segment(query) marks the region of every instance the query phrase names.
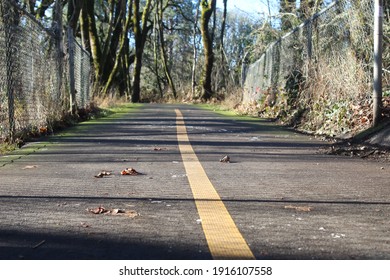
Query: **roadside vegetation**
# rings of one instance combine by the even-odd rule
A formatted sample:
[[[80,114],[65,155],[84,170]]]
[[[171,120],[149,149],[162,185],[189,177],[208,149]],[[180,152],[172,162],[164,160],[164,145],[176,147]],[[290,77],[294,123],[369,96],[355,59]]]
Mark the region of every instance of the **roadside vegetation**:
[[[90,56],[92,89],[92,103],[85,109],[81,109],[76,113],[65,110],[55,113],[62,115],[54,121],[47,119],[47,126],[29,127],[18,133],[11,144],[0,149],[5,151],[19,145],[28,138],[46,134],[81,121],[108,114],[107,105],[117,102],[166,102],[218,104],[221,108],[252,116],[273,119],[306,132],[331,136],[352,136],[372,125],[371,77],[367,75],[372,69],[372,49],[371,26],[365,11],[358,11],[354,24],[355,29],[349,34],[353,50],[338,60],[334,58],[330,61],[325,57],[319,57],[306,76],[299,72],[289,73],[286,83],[275,88],[260,88],[261,94],[259,98],[248,103],[243,102],[243,88],[245,67],[258,60],[271,44],[303,22],[331,4],[331,0],[274,0],[264,1],[264,11],[260,13],[246,13],[238,7],[234,10],[227,10],[228,0],[219,1],[213,0],[111,0],[93,1],[52,0],[36,1],[18,0],[17,4],[48,29],[61,23],[63,35],[70,29],[78,41]],[[390,113],[390,52],[386,47],[383,59],[383,119],[388,118]],[[390,45],[390,1],[384,1],[384,46]],[[373,2],[367,0],[351,1],[343,0],[348,7],[360,3]],[[285,52],[292,52],[293,45]],[[340,10],[339,17],[344,15]],[[68,102],[67,96],[63,104]]]

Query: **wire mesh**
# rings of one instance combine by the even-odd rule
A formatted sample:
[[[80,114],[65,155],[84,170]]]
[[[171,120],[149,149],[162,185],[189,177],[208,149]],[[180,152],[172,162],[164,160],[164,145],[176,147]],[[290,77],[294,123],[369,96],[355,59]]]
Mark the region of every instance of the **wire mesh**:
[[[11,25],[13,20],[13,14],[11,8],[7,3],[2,1],[0,4],[0,136],[9,136],[8,134],[13,130],[14,124],[13,117],[14,113],[13,108],[14,96],[14,88],[13,79],[7,79],[8,76],[12,76],[14,67],[15,48],[13,48],[11,44],[14,34],[13,29],[5,27]]]
[[[76,101],[79,108],[85,108],[90,102],[90,83],[91,67],[89,54],[85,51],[81,45],[75,40],[74,50],[75,52],[75,85]]]
[[[67,61],[70,57],[63,54],[68,50],[61,48],[60,39],[61,31],[47,29],[24,10],[9,1],[0,1],[0,110],[0,139],[13,138],[16,134],[27,131],[38,130],[43,127],[45,128],[61,118],[65,112],[69,110],[69,70]],[[75,70],[77,74],[75,80],[77,91],[77,107],[82,108],[88,107],[90,100],[89,93],[90,83],[89,74],[90,76],[89,55],[77,44],[75,55]]]
[[[372,92],[374,1],[368,0],[341,0],[335,2],[269,46],[259,59],[248,67],[245,76],[243,102],[248,103],[269,101],[267,103],[283,102],[288,103],[299,95],[299,99],[302,104],[294,104],[298,107],[311,108],[317,106],[328,109],[333,115],[335,104],[351,103],[351,108],[346,108],[347,113],[354,114],[353,110],[362,105],[369,106],[372,101]],[[384,63],[383,84],[385,96],[390,90],[388,64]],[[390,50],[385,44],[383,57],[390,57]],[[388,32],[389,18],[385,16],[385,32]],[[337,117],[328,115],[318,116],[318,119],[328,117]],[[277,99],[284,94],[288,97]],[[341,114],[336,118],[343,118]],[[386,38],[390,35],[385,33]]]

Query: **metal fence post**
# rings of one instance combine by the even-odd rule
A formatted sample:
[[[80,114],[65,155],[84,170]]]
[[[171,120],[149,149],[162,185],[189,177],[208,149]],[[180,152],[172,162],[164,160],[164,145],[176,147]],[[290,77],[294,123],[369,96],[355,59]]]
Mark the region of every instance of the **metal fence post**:
[[[56,52],[56,58],[55,58],[57,66],[57,89],[56,87],[57,93],[56,98],[57,100],[61,100],[62,94],[61,95],[62,90],[63,72],[64,55],[63,50],[63,34],[62,36],[63,24],[62,17],[63,9],[61,1],[56,1],[55,4],[54,12],[53,17],[54,21],[53,22],[52,28],[56,36],[55,38]]]
[[[69,68],[70,96],[70,112],[73,114],[77,113],[76,112],[76,99],[75,78],[75,45],[73,33],[73,30],[70,26],[68,29],[68,42]]]
[[[373,97],[373,127],[377,126],[381,118],[382,104],[382,53],[383,49],[382,45],[383,37],[383,19],[384,15],[383,10],[383,0],[375,0],[374,30],[374,59],[373,90],[374,88]]]

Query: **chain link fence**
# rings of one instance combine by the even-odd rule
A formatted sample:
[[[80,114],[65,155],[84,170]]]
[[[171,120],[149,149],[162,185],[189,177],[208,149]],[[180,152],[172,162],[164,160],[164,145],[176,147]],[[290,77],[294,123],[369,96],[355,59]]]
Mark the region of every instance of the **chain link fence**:
[[[291,124],[295,124],[304,118],[304,129],[320,133],[338,135],[348,133],[355,129],[369,125],[372,120],[372,90],[373,50],[374,1],[368,0],[341,0],[335,2],[269,46],[265,53],[254,63],[248,66],[245,76],[243,103],[256,103],[261,115],[268,117],[278,117]],[[383,82],[384,90],[384,106],[390,108],[390,104],[386,102],[390,87],[389,71],[390,61],[384,60]],[[390,49],[385,46],[383,57],[390,57]],[[389,17],[385,15],[385,26],[389,24]]]
[[[52,124],[61,119],[70,109],[70,89],[73,88],[78,108],[86,108],[90,101],[90,72],[91,72],[88,53],[74,40],[73,53],[69,52],[69,44],[62,44],[62,31],[60,27],[47,29],[32,16],[12,2],[7,0],[1,0],[0,5],[0,140],[13,140],[19,134],[27,132],[35,132],[41,130],[50,130]],[[71,54],[74,56],[74,70],[70,71],[71,66],[68,62]],[[74,77],[70,76],[73,71]]]
[[[85,108],[88,106],[91,100],[90,94],[91,78],[91,68],[90,57],[87,51],[83,49],[80,43],[74,40],[75,44],[74,50],[75,50],[74,56],[75,80],[75,89],[76,103],[78,107]]]

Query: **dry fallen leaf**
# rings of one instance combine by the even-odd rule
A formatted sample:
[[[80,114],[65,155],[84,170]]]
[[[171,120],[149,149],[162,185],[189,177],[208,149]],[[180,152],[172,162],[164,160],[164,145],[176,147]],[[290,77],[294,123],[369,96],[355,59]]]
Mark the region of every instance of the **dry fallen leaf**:
[[[224,156],[221,160],[220,158],[220,162],[226,163],[230,163],[230,157],[226,155],[227,156]]]
[[[124,216],[133,218],[140,215],[139,214],[139,213],[134,210],[128,210],[116,208],[112,209],[105,209],[104,207],[100,206],[98,208],[92,209],[86,209],[90,212],[94,214],[102,214],[118,216]],[[84,227],[89,227],[89,225],[83,226],[84,225],[84,223],[82,223],[83,228]]]
[[[121,175],[129,175],[136,176],[134,175],[139,175],[142,173],[137,172],[135,169],[131,168],[126,168],[126,169],[121,171]]]
[[[102,214],[109,213],[110,211],[101,206],[98,207],[94,209],[86,209],[90,212],[94,214]]]
[[[112,209],[111,212],[112,215],[116,215],[122,213],[124,213],[124,210],[120,209]]]
[[[124,216],[126,216],[132,218],[139,216],[139,213],[133,210],[126,210],[124,214]]]
[[[293,209],[299,212],[309,212],[313,209],[312,207],[304,206],[296,206],[288,205],[283,207],[286,209]]]
[[[105,176],[109,176],[112,175],[111,171],[103,171],[101,172],[97,175],[94,176],[97,178],[101,178]]]
[[[116,209],[113,209],[111,212],[112,215],[123,216],[134,218],[134,217],[139,216],[139,213],[133,210]]]

